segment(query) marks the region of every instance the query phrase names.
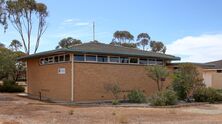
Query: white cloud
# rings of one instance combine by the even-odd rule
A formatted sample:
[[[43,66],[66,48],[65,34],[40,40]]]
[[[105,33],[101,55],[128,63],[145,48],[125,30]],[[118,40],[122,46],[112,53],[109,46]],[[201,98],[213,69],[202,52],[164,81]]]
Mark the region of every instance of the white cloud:
[[[85,22],[78,22],[74,24],[77,26],[87,26],[91,23]]]
[[[174,55],[179,56],[181,57],[181,61],[186,62],[207,62],[211,61],[220,60],[222,59],[222,34],[207,34],[209,35],[192,36],[188,36],[177,40],[172,42],[172,43],[167,45],[167,53],[170,54]]]
[[[79,19],[65,19],[62,23],[63,26],[68,26],[66,25],[71,26],[87,26],[91,24],[88,22],[83,22]]]

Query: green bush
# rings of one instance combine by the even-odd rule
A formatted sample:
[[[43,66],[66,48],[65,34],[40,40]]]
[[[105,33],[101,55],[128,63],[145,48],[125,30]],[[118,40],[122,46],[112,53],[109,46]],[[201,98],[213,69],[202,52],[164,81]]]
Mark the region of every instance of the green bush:
[[[208,88],[202,87],[204,88],[199,88],[195,90],[193,96],[196,102],[206,102],[213,103],[217,102],[222,101],[222,96],[221,92],[213,88]]]
[[[132,91],[127,95],[128,97],[129,102],[134,103],[145,103],[146,101],[146,99],[142,91],[138,90],[134,90]]]
[[[23,87],[16,84],[15,81],[8,80],[4,80],[3,83],[3,85],[0,85],[0,92],[14,93],[17,92],[24,92],[25,89]]]
[[[112,103],[114,105],[118,105],[119,104],[119,100],[113,100]]]
[[[160,106],[175,105],[177,102],[177,96],[175,91],[167,89],[167,90],[162,91],[158,92],[151,97],[150,100],[151,105],[156,106]]]

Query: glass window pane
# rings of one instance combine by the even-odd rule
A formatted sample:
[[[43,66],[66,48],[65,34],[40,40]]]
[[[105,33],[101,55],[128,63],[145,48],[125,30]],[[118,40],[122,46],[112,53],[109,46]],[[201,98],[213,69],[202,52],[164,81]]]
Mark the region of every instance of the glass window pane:
[[[138,59],[136,58],[130,58],[130,63],[138,63]]]
[[[156,59],[149,59],[149,65],[155,65],[156,63]]]
[[[49,57],[48,59],[48,63],[53,63],[53,57]]]
[[[44,60],[44,64],[48,64],[48,58],[45,58]]]
[[[119,63],[119,57],[110,57],[110,62],[117,63]]]
[[[94,55],[86,55],[86,61],[96,61],[96,56]]]
[[[98,62],[107,62],[108,60],[107,56],[98,56],[97,59]]]
[[[59,56],[59,60],[60,62],[64,61],[64,56]]]
[[[139,63],[142,64],[146,65],[147,63],[147,59],[140,59]]]
[[[70,61],[70,55],[68,54],[66,55],[65,56],[65,61]]]
[[[54,58],[54,62],[57,63],[58,61],[58,56],[55,56]]]
[[[74,60],[77,61],[84,61],[84,55],[74,55]]]
[[[120,57],[120,63],[129,63],[129,58],[125,57]]]
[[[157,64],[159,65],[163,65],[163,60],[157,60]]]
[[[42,57],[40,60],[40,64],[44,64],[44,59]]]

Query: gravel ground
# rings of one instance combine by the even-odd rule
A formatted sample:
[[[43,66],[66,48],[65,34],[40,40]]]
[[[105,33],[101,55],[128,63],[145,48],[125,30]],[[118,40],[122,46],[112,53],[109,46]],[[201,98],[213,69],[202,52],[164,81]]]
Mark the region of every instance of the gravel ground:
[[[210,105],[203,105],[190,107],[172,108],[153,108],[131,107],[111,107],[113,106],[105,107],[92,107],[66,106],[50,104],[38,101],[20,97],[16,96],[16,94],[0,94],[0,124],[179,124],[222,124],[222,104]]]

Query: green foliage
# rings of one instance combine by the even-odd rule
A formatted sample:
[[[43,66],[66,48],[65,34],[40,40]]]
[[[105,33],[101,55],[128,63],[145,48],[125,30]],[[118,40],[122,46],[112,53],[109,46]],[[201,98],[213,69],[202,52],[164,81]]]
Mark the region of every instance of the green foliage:
[[[201,87],[205,85],[202,83],[202,79],[203,80],[199,74],[198,70],[197,69],[194,65],[190,64],[181,64],[178,69],[174,74],[173,79],[172,86],[174,90],[175,91],[176,91],[179,98],[179,99],[183,100],[188,99],[188,101],[191,96],[192,98],[192,95],[193,91],[199,87]]]
[[[196,102],[206,102],[213,103],[217,102],[222,101],[222,93],[221,95],[220,91],[216,90],[217,89],[211,88],[202,87],[197,89],[194,91],[194,92],[193,96]]]
[[[117,100],[118,100],[120,92],[121,92],[121,89],[118,83],[114,83],[116,84],[106,84],[104,87],[107,92],[111,92],[112,94],[116,101]]]
[[[165,84],[163,84],[165,80],[169,75],[169,74],[167,70],[164,66],[156,65],[152,66],[150,66],[146,68],[147,74],[147,75],[153,79],[156,83],[157,85],[158,91],[161,91],[163,89],[163,85]]]
[[[17,51],[22,47],[22,43],[20,41],[16,40],[12,40],[9,46],[13,51]]]
[[[115,100],[117,99],[113,100],[112,101],[113,106],[114,105],[118,105],[119,104],[119,100]]]
[[[25,54],[21,52],[14,52],[6,48],[0,48],[0,66],[1,64],[0,69],[0,80],[5,79],[16,80],[17,78],[18,71],[22,70],[25,71],[25,68],[24,63],[20,62],[21,63],[17,62],[16,58],[19,57],[23,56]]]
[[[175,91],[167,89],[168,90],[165,90],[158,92],[151,97],[149,101],[150,101],[151,105],[156,106],[160,106],[175,105],[177,102],[177,96]]]
[[[116,31],[113,35],[113,41],[117,41],[122,43],[126,43],[126,41],[130,42],[130,41],[134,40],[134,36],[128,31]]]
[[[113,45],[126,47],[131,48],[137,48],[137,44],[135,43],[124,43],[113,41],[109,44]]]
[[[132,91],[127,95],[129,100],[129,102],[134,103],[145,103],[146,101],[145,95],[144,95],[142,91],[138,90],[134,90]]]
[[[139,41],[138,44],[139,47],[141,45],[143,48],[144,51],[147,45],[148,47],[149,42],[151,38],[150,37],[147,33],[140,33],[137,37],[137,41]]]
[[[166,51],[166,47],[162,42],[158,41],[151,41],[150,43],[151,51],[156,52],[165,53]]]
[[[35,44],[34,53],[36,53],[37,49],[38,49],[40,40],[46,29],[46,18],[48,15],[47,7],[45,4],[36,2],[35,0],[7,0],[3,10],[5,10],[3,12],[10,21],[15,29],[21,37],[22,43],[23,41],[23,46],[27,54],[30,54],[31,46],[31,41],[36,41],[34,42]],[[37,33],[36,40],[31,39],[31,34],[35,34],[33,32],[33,28],[34,30],[35,28]]]
[[[67,37],[69,38],[64,38],[61,40],[60,41],[58,44],[58,47],[57,45],[56,49],[63,48],[70,48],[75,45],[80,44],[82,44],[81,40],[75,39],[71,37]]]
[[[25,89],[23,87],[16,84],[15,81],[9,80],[4,80],[3,83],[3,85],[0,85],[0,92],[14,93],[17,92],[24,92]]]

